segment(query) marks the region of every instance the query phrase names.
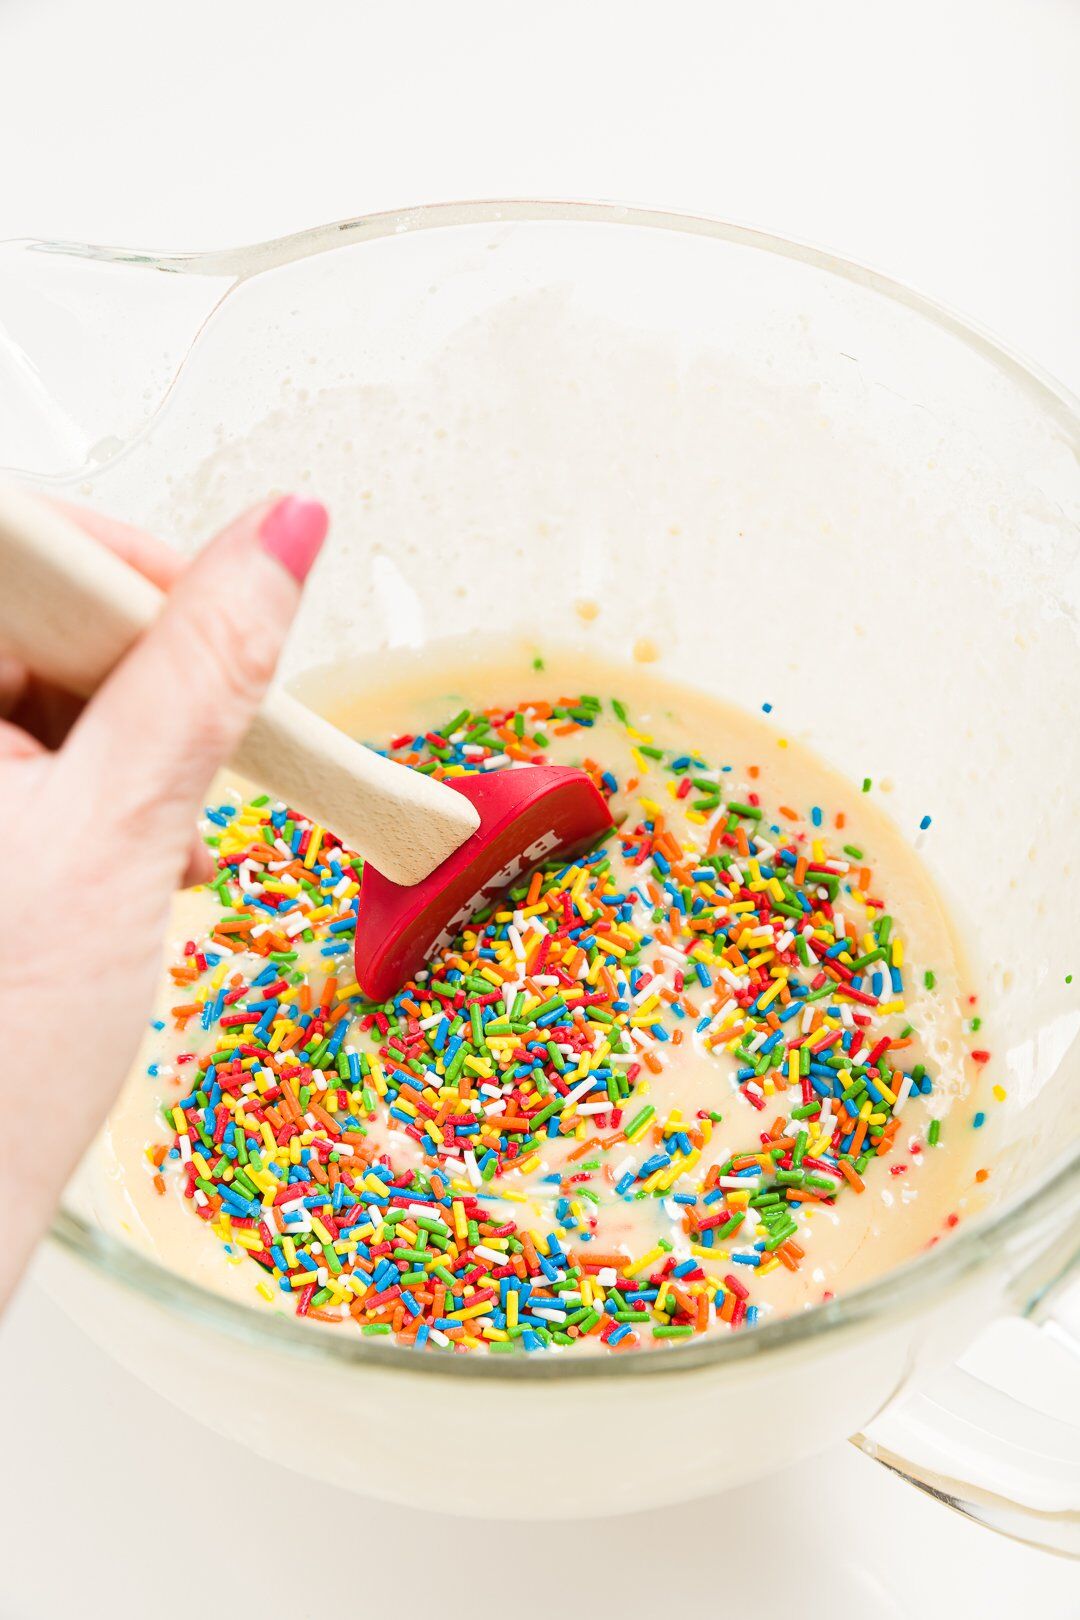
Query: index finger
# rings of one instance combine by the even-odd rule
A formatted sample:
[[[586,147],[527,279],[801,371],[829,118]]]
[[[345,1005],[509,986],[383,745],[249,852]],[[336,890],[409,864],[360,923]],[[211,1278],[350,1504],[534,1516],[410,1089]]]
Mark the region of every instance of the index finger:
[[[116,554],[164,591],[168,591],[187,567],[187,559],[153,536],[138,528],[94,511],[63,500],[52,500],[52,504],[62,511],[86,532]]]

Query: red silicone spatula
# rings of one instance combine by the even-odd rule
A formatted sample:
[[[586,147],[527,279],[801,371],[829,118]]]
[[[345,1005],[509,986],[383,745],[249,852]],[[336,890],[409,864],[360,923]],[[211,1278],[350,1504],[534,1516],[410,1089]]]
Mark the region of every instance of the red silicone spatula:
[[[237,769],[300,812],[331,829],[365,860],[356,943],[357,980],[368,995],[381,1001],[396,992],[439,944],[537,861],[558,854],[573,855],[596,841],[613,825],[605,801],[584,772],[560,767],[522,766],[441,783],[368,750],[282,692],[269,693],[232,759]],[[155,587],[56,510],[18,489],[0,485],[0,646],[23,656],[38,672],[78,695],[90,696],[161,608],[163,597]]]
[[[394,883],[369,864],[362,876],[355,954],[356,979],[368,996],[381,1002],[391,996],[474,916],[539,862],[557,857],[567,859],[591,847],[614,825],[606,801],[584,771],[568,767],[535,765],[455,778],[444,785],[467,799],[479,813],[480,825],[464,844],[421,881],[408,888]]]

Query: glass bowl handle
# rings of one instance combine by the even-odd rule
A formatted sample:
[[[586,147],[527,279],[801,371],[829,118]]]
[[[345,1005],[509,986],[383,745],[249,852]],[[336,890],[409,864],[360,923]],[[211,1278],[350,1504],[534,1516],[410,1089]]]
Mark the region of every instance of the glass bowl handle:
[[[1021,1542],[1080,1560],[1080,1260],[1075,1258],[1062,1277],[1020,1316],[997,1322],[991,1329],[1008,1353],[1009,1383],[1036,1390],[1064,1411],[1053,1417],[958,1363],[935,1376],[928,1384],[893,1401],[853,1442],[867,1454],[930,1495],[973,1520]]]
[[[159,256],[70,243],[23,240],[0,242],[0,459],[4,471],[45,484],[67,483],[93,475],[123,452],[143,432],[169,394],[200,331],[238,279],[230,265],[208,256]]]

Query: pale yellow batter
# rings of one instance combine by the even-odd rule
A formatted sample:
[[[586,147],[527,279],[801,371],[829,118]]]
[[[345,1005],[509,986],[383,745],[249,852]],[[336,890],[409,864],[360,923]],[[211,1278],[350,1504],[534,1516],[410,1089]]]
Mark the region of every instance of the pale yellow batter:
[[[555,763],[579,763],[586,754],[614,773],[621,787],[612,807],[635,820],[643,814],[640,801],[661,802],[671,830],[703,842],[702,828],[686,820],[685,803],[670,796],[670,775],[636,751],[642,735],[664,751],[696,753],[713,767],[732,766],[721,778],[726,801],[758,794],[770,824],[825,840],[831,856],[845,844],[859,847],[878,896],[882,896],[904,943],[906,1003],[892,1025],[913,1025],[915,1044],[904,1051],[904,1065],[922,1060],[933,1078],[933,1095],[906,1099],[894,1150],[865,1171],[865,1192],[812,1208],[801,1224],[802,1265],[745,1278],[763,1314],[791,1312],[858,1285],[913,1256],[944,1234],[975,1200],[978,1136],[969,1129],[980,1068],[970,1058],[971,984],[942,906],[916,855],[875,802],[766,722],[661,680],[646,670],[603,664],[576,652],[549,654],[536,669],[533,650],[521,647],[498,659],[441,665],[427,658],[385,674],[366,666],[309,679],[300,694],[357,737],[381,744],[398,732],[435,727],[456,710],[591,692],[605,699],[604,715],[592,729],[552,739],[548,757]],[[178,989],[164,980],[155,1014],[167,1027],[151,1034],[81,1180],[80,1195],[98,1221],[187,1278],[264,1308],[290,1308],[291,1300],[262,1287],[263,1272],[239,1252],[230,1255],[180,1194],[181,1178],[166,1171],[162,1196],[146,1149],[171,1140],[159,1114],[187,1091],[192,1070],[176,1063],[180,1053],[206,1051],[213,1038],[191,1024],[180,1034],[170,1027]],[[721,1114],[701,1152],[696,1174],[754,1147],[779,1110],[800,1098],[786,1093],[767,1096],[764,1112],[752,1109],[733,1083],[737,1061],[722,1043],[711,1048],[688,1021],[680,1044],[664,1046],[662,1071],[639,1078],[628,1112],[652,1103],[659,1121],[678,1108],[691,1121],[700,1108]],[[600,1200],[587,1209],[596,1250],[641,1254],[666,1235],[680,1258],[692,1252],[671,1199],[624,1200],[612,1186],[641,1152],[625,1144],[606,1155],[606,1171],[590,1182]],[[531,1174],[509,1171],[484,1188],[485,1195],[511,1194],[501,1207],[520,1226],[550,1230],[563,1189],[540,1178],[576,1170],[567,1157],[579,1143],[574,1136],[543,1144],[543,1163]],[[219,908],[216,897],[197,890],[177,896],[166,960],[175,962],[181,941],[203,939]],[[370,1133],[395,1167],[421,1162],[420,1149],[383,1110]],[[706,1272],[732,1272],[726,1248],[702,1263]],[[619,697],[630,715],[632,733],[606,707],[608,697]],[[641,873],[622,866],[615,845],[615,880],[631,885]],[[756,1236],[752,1212],[734,1246],[745,1250]],[[941,1145],[926,1146],[929,1122],[941,1118]],[[715,1001],[703,992],[688,997],[704,1013]],[[241,952],[229,966],[254,974]],[[821,807],[820,831],[809,823],[813,806]],[[222,783],[214,802],[240,789]]]

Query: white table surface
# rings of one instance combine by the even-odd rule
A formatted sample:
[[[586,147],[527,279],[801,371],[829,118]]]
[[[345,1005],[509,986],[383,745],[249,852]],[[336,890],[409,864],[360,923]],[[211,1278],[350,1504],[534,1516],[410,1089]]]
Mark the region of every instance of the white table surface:
[[[818,0],[546,1],[446,0],[189,0],[174,6],[129,0],[1,0],[0,236],[44,235],[162,248],[225,246],[377,208],[464,196],[533,195],[618,198],[711,213],[801,237],[878,266],[967,312],[1073,385],[1080,386],[1080,210],[1074,178],[1080,128],[1080,7],[1072,0]],[[177,1563],[205,1492],[217,1501],[218,1536],[195,1534],[190,1555],[215,1610],[298,1620],[324,1613],[325,1587],[294,1549],[245,1550],[244,1531],[262,1512],[309,1515],[341,1534],[357,1573],[345,1586],[357,1620],[399,1604],[421,1559],[442,1572],[437,1610],[453,1620],[497,1603],[526,1618],[552,1610],[552,1591],[520,1580],[522,1570],[557,1561],[563,1605],[639,1617],[656,1610],[666,1571],[680,1611],[812,1617],[1009,1617],[1022,1609],[1055,1620],[1080,1616],[1077,1568],[994,1537],[950,1514],[845,1446],[756,1488],[680,1508],[558,1533],[556,1555],[527,1527],[484,1527],[400,1510],[313,1486],[214,1437],[120,1372],[30,1283],[0,1327],[0,1617],[4,1620],[191,1615]],[[476,1542],[488,1577],[482,1593],[452,1575],[463,1544]]]

